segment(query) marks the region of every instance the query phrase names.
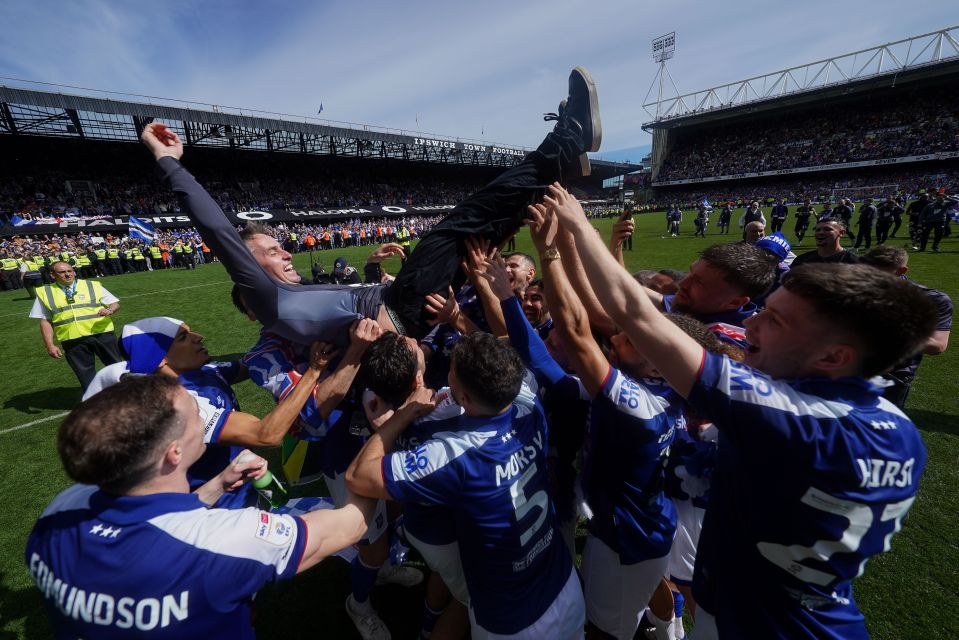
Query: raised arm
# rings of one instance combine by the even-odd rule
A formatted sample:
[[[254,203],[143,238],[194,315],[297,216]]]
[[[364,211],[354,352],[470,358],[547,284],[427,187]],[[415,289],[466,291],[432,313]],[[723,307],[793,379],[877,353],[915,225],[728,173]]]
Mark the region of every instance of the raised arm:
[[[526,365],[533,373],[541,385],[555,384],[567,375],[560,365],[551,357],[542,340],[526,318],[519,301],[513,292],[505,266],[501,257],[497,254],[489,258],[482,277],[489,282],[491,289],[498,299],[503,313],[510,341]]]
[[[676,391],[685,397],[689,394],[697,378],[704,355],[702,347],[678,327],[663,316],[650,300],[641,286],[617,263],[594,232],[577,200],[555,182],[549,187],[544,203],[555,213],[563,227],[571,233],[585,267],[602,276],[594,281],[593,288],[598,299],[614,321]],[[555,323],[556,313],[551,304],[551,310]]]
[[[313,394],[320,375],[335,354],[331,345],[318,341],[311,346],[309,366],[292,390],[277,406],[261,419],[251,414],[235,411],[231,413],[217,441],[222,444],[237,444],[251,446],[275,446],[280,444],[284,436],[293,425],[304,405]]]
[[[555,247],[550,246],[550,238],[555,235],[557,246],[566,247],[572,244],[572,238],[562,238],[570,232],[558,227],[555,216],[542,205],[529,206],[531,232],[540,255],[547,302],[554,325],[553,331],[559,331],[572,366],[591,396],[596,396],[600,391],[609,371],[609,363],[593,337],[587,312],[570,283],[562,262],[565,258],[561,248],[557,255]],[[583,232],[589,234],[603,246],[598,236],[587,222]],[[615,258],[604,249],[607,255],[615,263]]]
[[[243,242],[238,233],[217,203],[180,163],[184,150],[183,144],[177,134],[162,123],[152,123],[146,127],[141,135],[141,140],[157,161],[157,169],[163,181],[174,193],[181,207],[186,211],[205,242],[220,259],[229,273],[233,282],[239,286],[245,302],[264,326],[270,326],[277,315],[276,300],[276,285],[256,262],[255,258]]]
[[[349,489],[359,494],[375,498],[392,499],[386,488],[383,473],[383,459],[392,450],[397,438],[416,418],[429,412],[435,405],[432,389],[419,385],[413,392],[403,405],[390,416],[385,422],[367,441],[350,465],[346,473],[346,482]]]

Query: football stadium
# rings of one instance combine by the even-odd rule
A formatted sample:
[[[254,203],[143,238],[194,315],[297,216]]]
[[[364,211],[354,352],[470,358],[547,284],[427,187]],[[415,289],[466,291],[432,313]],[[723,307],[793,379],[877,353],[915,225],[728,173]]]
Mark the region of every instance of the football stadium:
[[[0,313],[7,327],[0,351],[6,377],[0,421],[6,523],[0,534],[0,637],[110,637],[408,638],[585,637],[685,638],[868,637],[886,640],[959,637],[956,529],[959,438],[959,354],[949,341],[953,302],[959,293],[959,27],[950,27],[734,82],[647,102],[651,152],[639,162],[587,159],[601,139],[595,82],[578,66],[556,91],[567,99],[543,122],[544,142],[537,147],[77,87],[0,80]]]

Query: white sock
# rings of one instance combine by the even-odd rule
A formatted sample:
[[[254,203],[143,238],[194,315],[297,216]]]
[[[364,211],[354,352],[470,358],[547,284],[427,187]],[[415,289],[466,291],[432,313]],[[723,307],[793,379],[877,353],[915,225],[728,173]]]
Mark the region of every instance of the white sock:
[[[673,633],[673,623],[675,616],[672,617],[668,620],[663,620],[659,618],[649,609],[646,610],[646,615],[648,619],[654,626],[654,632],[657,640],[675,640],[675,637]]]
[[[682,617],[674,616],[672,628],[672,632],[674,640],[684,640],[686,637],[686,635],[683,623]]]

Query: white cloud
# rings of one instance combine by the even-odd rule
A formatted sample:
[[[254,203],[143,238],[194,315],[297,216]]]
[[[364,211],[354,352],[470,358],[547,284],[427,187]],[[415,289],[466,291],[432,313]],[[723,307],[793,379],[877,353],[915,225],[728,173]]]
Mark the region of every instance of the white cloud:
[[[677,30],[677,56],[669,65],[680,92],[690,92],[943,27],[939,19],[951,5],[942,0],[926,3],[922,11],[905,11],[893,0],[834,2],[818,0],[789,4],[742,0],[719,3],[685,0],[657,5],[620,0],[604,2],[555,1],[460,3],[432,2],[294,2],[272,3],[176,0],[159,5],[105,0],[66,0],[56,3],[8,0],[0,33],[0,75],[312,116],[322,101],[323,117],[409,130],[415,128],[436,133],[495,141],[534,147],[550,126],[540,120],[564,96],[567,71],[578,63],[590,68],[599,86],[604,119],[605,149],[634,147],[650,141],[640,126],[648,117],[641,105],[656,71],[649,54],[649,40],[668,31]]]

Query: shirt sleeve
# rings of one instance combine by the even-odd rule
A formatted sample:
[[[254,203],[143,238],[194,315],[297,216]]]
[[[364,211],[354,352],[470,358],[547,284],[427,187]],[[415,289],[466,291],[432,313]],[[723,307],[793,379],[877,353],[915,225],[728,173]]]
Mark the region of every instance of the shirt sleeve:
[[[543,341],[529,323],[522,310],[518,299],[514,297],[501,302],[510,342],[536,377],[540,384],[555,384],[567,375],[550,355]]]
[[[455,441],[437,438],[425,442],[415,449],[396,451],[384,457],[382,469],[385,487],[393,499],[402,502],[412,502],[435,505],[448,505],[461,498],[460,490],[463,482],[462,472],[458,458],[462,452]]]
[[[32,319],[45,319],[49,320],[51,317],[49,310],[41,303],[39,297],[35,299],[30,311],[28,317]]]
[[[247,508],[243,509],[200,509],[184,517],[178,513],[153,518],[151,523],[175,539],[194,548],[204,563],[204,577],[209,595],[225,605],[248,598],[265,585],[278,579],[291,578],[296,572],[305,550],[308,534],[305,523],[300,518]]]
[[[101,303],[108,305],[119,302],[119,299],[107,290],[105,288],[101,288]]]
[[[840,402],[830,402],[816,396],[802,394],[783,382],[774,380],[765,374],[726,357],[706,352],[699,378],[690,393],[688,401],[698,414],[709,418],[723,434],[742,446],[769,455],[768,447],[814,445],[820,435],[819,420],[847,414],[852,408]]]
[[[208,444],[216,444],[229,417],[233,410],[232,400],[228,398],[226,394],[219,394],[214,402],[193,390],[187,390],[196,400],[201,420],[204,425],[204,442]]]

